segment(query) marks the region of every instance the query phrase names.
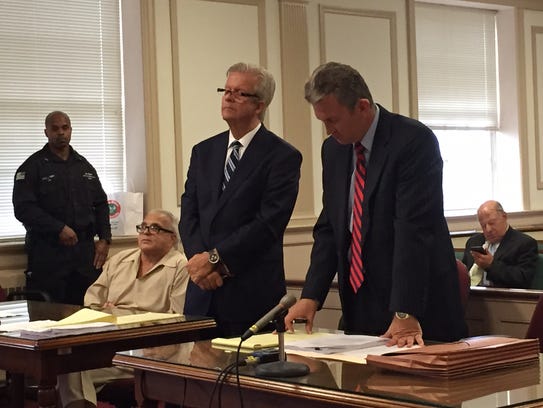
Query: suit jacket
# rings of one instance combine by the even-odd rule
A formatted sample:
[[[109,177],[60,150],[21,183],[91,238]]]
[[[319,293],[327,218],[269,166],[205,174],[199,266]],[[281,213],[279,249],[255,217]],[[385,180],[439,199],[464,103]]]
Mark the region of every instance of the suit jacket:
[[[223,286],[213,291],[203,291],[190,281],[187,291],[185,314],[213,316],[219,322],[251,324],[276,305],[286,292],[283,259],[283,235],[293,210],[297,195],[302,157],[298,150],[268,130],[262,125],[247,148],[225,190],[221,192],[229,132],[224,132],[201,142],[193,147],[184,193],[181,198],[181,214],[179,227],[182,243],[189,259],[195,254],[215,248],[233,276],[225,279]]]
[[[442,176],[442,162],[437,141],[433,133],[420,122],[391,113],[380,106],[380,115],[368,164],[363,207],[362,233],[363,237],[362,257],[365,269],[365,280],[356,296],[349,284],[349,252],[350,241],[348,205],[353,153],[353,145],[340,145],[332,136],[326,139],[322,147],[323,179],[323,209],[314,228],[314,245],[302,297],[315,299],[323,304],[332,280],[337,272],[343,315],[343,323],[345,331],[378,335],[384,334],[396,310],[417,316],[422,327],[424,338],[443,341],[457,340],[467,334],[460,299],[459,285],[453,248],[443,211]]]
[[[514,288],[522,288],[527,289],[531,287],[532,281],[535,273],[538,256],[538,248],[537,241],[533,238],[521,232],[509,227],[501,241],[499,246],[494,255],[494,259],[491,265],[487,270],[487,279],[492,282],[492,286]],[[464,253],[463,260],[469,270],[472,266],[474,262],[473,257],[471,256],[469,248],[482,245],[485,241],[483,233],[477,233],[468,239]]]

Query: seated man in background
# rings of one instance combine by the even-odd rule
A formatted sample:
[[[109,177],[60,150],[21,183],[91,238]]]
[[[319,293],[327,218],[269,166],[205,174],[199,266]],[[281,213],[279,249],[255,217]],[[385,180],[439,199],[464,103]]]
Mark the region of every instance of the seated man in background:
[[[471,286],[489,286],[513,288],[530,288],[535,271],[538,258],[538,247],[535,239],[509,226],[506,213],[499,202],[491,200],[480,205],[477,213],[478,219],[482,229],[482,233],[477,233],[468,239],[464,253],[463,262],[470,271]]]
[[[136,227],[138,234],[138,248],[125,250],[113,256],[107,261],[101,274],[85,293],[84,306],[102,309],[117,308],[156,312],[183,313],[188,276],[186,269],[187,260],[184,254],[177,250],[179,240],[176,230],[177,220],[170,212],[162,210],[152,210],[145,217],[142,223]],[[132,377],[132,371],[114,367],[65,374],[58,377],[58,388],[63,407],[95,407],[97,402],[96,389],[115,379]]]

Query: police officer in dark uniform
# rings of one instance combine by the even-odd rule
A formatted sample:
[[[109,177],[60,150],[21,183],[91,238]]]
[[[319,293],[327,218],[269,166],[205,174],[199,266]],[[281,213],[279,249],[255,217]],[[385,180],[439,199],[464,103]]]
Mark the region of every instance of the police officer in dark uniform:
[[[25,247],[28,257],[28,268],[26,272],[26,288],[45,291],[55,302],[75,304],[83,304],[83,298],[87,288],[96,280],[107,257],[111,240],[111,232],[107,199],[94,167],[70,146],[72,129],[70,119],[65,112],[55,111],[47,115],[45,122],[45,134],[49,141],[43,148],[30,156],[18,169],[15,175],[13,194],[13,204],[16,218],[24,224],[26,231]],[[95,241],[96,234],[99,239]]]

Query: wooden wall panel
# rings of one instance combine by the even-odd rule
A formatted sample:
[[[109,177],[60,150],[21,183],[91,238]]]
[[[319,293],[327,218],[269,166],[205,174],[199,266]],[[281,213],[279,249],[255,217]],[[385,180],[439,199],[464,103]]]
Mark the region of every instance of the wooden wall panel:
[[[322,62],[335,61],[346,63],[359,70],[367,83],[375,100],[394,112],[399,112],[398,54],[396,13],[392,12],[376,10],[348,9],[321,6],[320,10],[321,34],[321,56]],[[371,40],[367,38],[371,35]]]

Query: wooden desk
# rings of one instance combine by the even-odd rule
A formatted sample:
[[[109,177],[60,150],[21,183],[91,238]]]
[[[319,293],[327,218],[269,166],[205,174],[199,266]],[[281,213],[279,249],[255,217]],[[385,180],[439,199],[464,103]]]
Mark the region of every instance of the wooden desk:
[[[309,375],[303,377],[279,379],[265,379],[255,377],[253,367],[240,367],[240,383],[245,407],[262,408],[295,407],[299,408],[360,407],[384,408],[389,407],[461,407],[464,401],[470,401],[468,407],[491,406],[542,406],[533,401],[543,401],[543,388],[540,384],[540,367],[538,363],[520,369],[495,371],[491,373],[463,379],[445,381],[428,379],[423,377],[387,372],[365,365],[343,362],[318,360],[289,355],[289,360],[307,363],[311,369]],[[234,360],[234,353],[212,348],[209,340],[190,343],[118,353],[113,360],[114,365],[134,368],[136,377],[136,395],[139,406],[146,407],[156,406],[156,401],[164,401],[192,408],[207,407],[220,369],[225,367]],[[231,376],[222,388],[221,398],[222,406],[232,408],[240,406],[235,376]],[[219,407],[216,393],[212,407]]]
[[[38,384],[38,402],[40,407],[56,407],[56,395],[55,388],[57,374],[111,366],[112,359],[116,352],[136,348],[157,346],[208,338],[216,325],[213,319],[203,318],[176,317],[165,320],[104,328],[103,331],[73,335],[62,334],[45,338],[33,338],[29,335],[18,332],[0,333],[0,367],[14,375],[17,393],[13,395],[12,406],[23,407],[23,397],[20,392],[23,378],[27,376],[34,378]],[[80,309],[80,306],[28,301],[18,302],[2,302],[3,306],[11,304],[26,304],[30,321],[47,319],[59,320]]]
[[[487,287],[471,287],[465,318],[468,325],[470,336],[474,336],[492,334],[501,334],[521,338],[525,336],[534,310],[539,298],[543,292],[539,290],[514,289],[510,289]]]

